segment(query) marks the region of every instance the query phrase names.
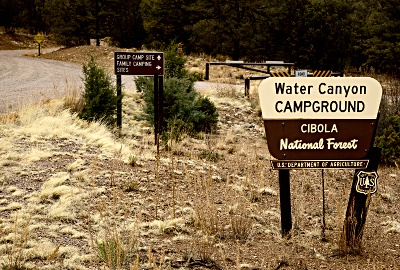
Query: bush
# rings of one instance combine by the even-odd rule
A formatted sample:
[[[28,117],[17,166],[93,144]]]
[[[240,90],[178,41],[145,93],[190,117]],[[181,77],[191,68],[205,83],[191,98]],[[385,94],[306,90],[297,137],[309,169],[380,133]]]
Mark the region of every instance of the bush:
[[[210,98],[204,97],[199,95],[194,103],[194,109],[191,115],[193,126],[195,132],[207,132],[209,133],[215,131],[217,128],[218,113],[216,108],[214,104],[208,99]]]
[[[163,91],[163,121],[161,124],[162,137],[164,140],[171,138],[178,141],[183,133],[194,134],[200,132],[213,132],[217,130],[218,114],[216,107],[207,97],[203,97],[195,91],[193,87],[195,79],[185,69],[186,58],[182,56],[178,56],[175,45],[171,45],[166,51],[165,56],[165,77]],[[147,115],[147,120],[154,125],[154,85],[153,78],[140,77],[134,81],[138,90],[143,93],[144,100],[146,104],[144,110]]]
[[[196,72],[189,72],[185,68],[185,64],[188,59],[184,56],[179,56],[177,50],[177,44],[172,44],[165,50],[165,77],[170,78],[187,79],[193,82],[196,81],[203,80],[203,74]]]
[[[177,50],[174,48],[177,48],[177,45],[173,44],[169,46],[165,52],[165,74],[166,78],[180,78],[180,79],[188,77],[188,73],[184,66],[187,60],[184,56],[178,56]]]
[[[113,85],[110,75],[107,74],[104,69],[100,68],[96,63],[92,56],[88,63],[83,65],[84,83],[84,92],[82,95],[84,102],[82,109],[78,114],[79,117],[88,121],[102,121],[108,125],[113,125],[116,121],[117,99],[116,90],[116,86]]]
[[[383,134],[377,137],[375,142],[377,146],[382,148],[381,163],[388,165],[397,165],[397,161],[400,157],[400,116],[394,114],[389,120],[387,126],[383,130]]]
[[[194,90],[192,81],[185,79],[170,78],[164,80],[163,97],[163,121],[161,125],[162,131],[166,131],[172,135],[175,140],[178,140],[180,136],[183,132],[193,134],[200,132],[213,132],[217,130],[218,113],[213,103],[208,98],[203,97]],[[144,110],[147,115],[147,120],[154,125],[154,88],[152,79],[143,77],[136,80],[136,85],[138,89],[144,93],[144,100],[146,104]]]

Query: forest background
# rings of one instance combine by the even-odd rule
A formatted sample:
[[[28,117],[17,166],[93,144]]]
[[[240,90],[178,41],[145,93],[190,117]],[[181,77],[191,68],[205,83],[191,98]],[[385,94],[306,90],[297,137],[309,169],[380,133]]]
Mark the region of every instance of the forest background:
[[[21,28],[27,29],[33,34],[40,32],[53,37],[59,44],[67,47],[88,44],[91,38],[108,38],[113,45],[126,48],[142,48],[159,49],[174,43],[183,43],[185,53],[203,53],[217,57],[228,57],[234,60],[256,61],[279,60],[296,63],[298,68],[344,70],[373,71],[398,77],[400,68],[400,6],[397,0],[305,0],[301,1],[263,0],[144,0],[0,0],[0,25],[10,34]]]

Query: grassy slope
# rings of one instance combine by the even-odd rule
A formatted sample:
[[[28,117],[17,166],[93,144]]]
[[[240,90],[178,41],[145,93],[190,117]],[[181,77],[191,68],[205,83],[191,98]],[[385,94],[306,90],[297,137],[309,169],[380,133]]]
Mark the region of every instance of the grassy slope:
[[[279,190],[276,171],[271,170],[261,121],[257,114],[255,91],[249,101],[233,90],[223,89],[215,92],[204,92],[216,102],[220,115],[220,134],[186,139],[171,147],[171,152],[163,148],[157,161],[151,126],[134,118],[141,113],[142,102],[139,94],[128,95],[124,100],[122,137],[118,138],[99,123],[87,124],[65,110],[62,99],[25,107],[18,112],[0,116],[0,264],[20,264],[29,269],[99,269],[111,262],[107,257],[98,256],[98,250],[108,250],[102,243],[116,243],[116,250],[125,251],[126,256],[116,256],[125,262],[124,269],[167,269],[171,267],[185,269],[399,269],[400,226],[397,169],[380,168],[379,191],[373,196],[364,237],[364,253],[359,256],[337,256],[336,252],[345,213],[353,171],[331,170],[325,172],[327,209],[327,242],[321,241],[321,173],[317,170],[291,170],[292,205],[294,228],[291,239],[281,239],[280,232]]]

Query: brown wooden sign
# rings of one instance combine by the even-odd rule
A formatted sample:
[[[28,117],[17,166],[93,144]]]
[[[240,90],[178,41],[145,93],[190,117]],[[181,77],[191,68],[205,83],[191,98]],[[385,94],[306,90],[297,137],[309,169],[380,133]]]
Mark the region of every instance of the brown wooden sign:
[[[269,150],[272,156],[280,160],[308,160],[312,159],[327,160],[342,160],[361,159],[365,157],[369,150],[376,122],[375,119],[304,119],[297,120],[287,119],[285,120],[264,120],[264,124],[266,132],[268,145]]]
[[[307,78],[291,77],[289,78],[268,78],[261,83],[259,90],[260,100],[269,151],[272,156],[280,160],[359,160],[364,158],[370,149],[382,92],[380,84],[372,78],[343,78],[333,77]]]
[[[116,75],[129,75],[148,76],[152,76],[157,73],[160,77],[164,75],[164,52],[114,52],[114,70]]]

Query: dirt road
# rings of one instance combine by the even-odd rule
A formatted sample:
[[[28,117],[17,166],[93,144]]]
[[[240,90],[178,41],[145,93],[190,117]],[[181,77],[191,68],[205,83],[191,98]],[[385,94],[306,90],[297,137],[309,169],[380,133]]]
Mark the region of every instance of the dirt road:
[[[82,90],[82,67],[77,64],[38,58],[29,56],[34,54],[37,50],[0,50],[0,113],[6,112],[28,103],[37,102],[50,98],[60,97],[65,95],[67,90],[71,91],[74,89]],[[135,86],[132,76],[122,76],[122,82],[124,86],[124,91],[135,91]],[[197,90],[208,88],[211,89],[221,87],[221,84],[217,84],[206,82],[199,82],[194,85]],[[240,89],[240,86],[233,86]],[[49,51],[55,49],[46,49]],[[45,49],[42,53],[46,53]]]
[[[25,55],[32,55],[37,51],[33,50],[0,50],[0,112],[4,112],[29,102],[37,102],[49,98],[53,98],[62,95],[67,87],[82,87],[82,82],[81,80],[82,74],[80,65],[69,63],[42,59]]]

